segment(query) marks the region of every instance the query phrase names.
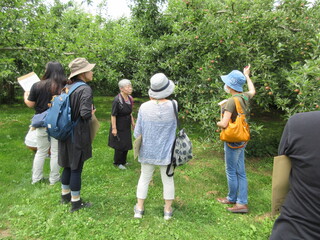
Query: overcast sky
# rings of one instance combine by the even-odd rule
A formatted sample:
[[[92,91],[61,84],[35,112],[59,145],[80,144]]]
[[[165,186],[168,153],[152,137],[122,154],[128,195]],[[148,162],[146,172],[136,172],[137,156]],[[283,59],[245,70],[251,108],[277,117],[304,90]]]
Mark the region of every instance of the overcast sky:
[[[128,6],[131,4],[130,0],[106,0],[107,4],[106,5],[102,10],[103,14],[107,13],[106,14],[109,18],[113,19],[117,19],[124,16],[125,17],[129,17],[130,15],[130,10]],[[80,5],[82,6],[82,8],[91,13],[94,14],[98,11],[99,11],[99,8],[97,7],[101,1],[97,0],[92,1],[92,5],[89,6],[85,3],[81,4],[83,0],[73,0],[76,2]],[[51,4],[55,1],[53,0],[45,0],[50,4]],[[61,0],[61,2],[66,3],[70,0]]]
[[[106,1],[106,5],[102,10],[103,15],[105,15],[109,18],[113,19],[117,19],[121,17],[129,17],[130,15],[130,10],[128,6],[132,3],[130,0],[104,0]],[[86,11],[91,13],[94,14],[98,12],[99,10],[98,6],[101,1],[102,3],[102,0],[95,0],[91,1],[93,2],[91,6],[89,6],[85,3],[81,5],[81,4],[83,0],[73,0],[83,7]],[[313,3],[316,1],[314,0],[308,0],[309,3]],[[49,3],[51,3],[54,1],[52,0],[45,0]],[[70,0],[60,0],[65,3],[69,1]],[[275,1],[276,6],[278,1],[279,2],[282,0],[275,0]]]

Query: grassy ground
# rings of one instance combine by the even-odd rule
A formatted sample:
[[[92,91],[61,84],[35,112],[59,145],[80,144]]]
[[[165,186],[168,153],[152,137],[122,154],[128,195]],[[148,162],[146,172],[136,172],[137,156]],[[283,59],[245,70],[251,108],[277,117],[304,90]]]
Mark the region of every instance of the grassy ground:
[[[0,107],[0,157],[1,161],[0,174],[0,238],[9,239],[187,239],[267,239],[270,233],[274,219],[269,218],[271,193],[272,158],[256,160],[252,159],[246,162],[249,187],[249,201],[250,213],[245,215],[228,213],[223,206],[214,199],[226,196],[227,188],[224,166],[223,156],[213,151],[209,143],[200,142],[199,134],[190,127],[194,148],[194,159],[188,164],[177,169],[175,174],[176,192],[176,200],[174,204],[174,218],[169,221],[163,220],[162,184],[160,178],[159,171],[156,171],[145,206],[145,217],[141,220],[133,219],[133,207],[136,201],[135,195],[140,169],[139,163],[133,160],[133,152],[129,152],[129,165],[128,170],[124,171],[114,168],[112,164],[113,152],[107,145],[111,98],[95,98],[95,104],[97,108],[97,116],[101,123],[101,127],[93,145],[93,158],[87,161],[84,168],[83,179],[82,197],[92,202],[94,207],[69,214],[70,205],[59,205],[60,195],[60,184],[52,186],[44,183],[31,186],[31,170],[33,159],[33,153],[24,146],[24,140],[33,111],[20,104]],[[49,161],[46,161],[45,174],[48,175]]]

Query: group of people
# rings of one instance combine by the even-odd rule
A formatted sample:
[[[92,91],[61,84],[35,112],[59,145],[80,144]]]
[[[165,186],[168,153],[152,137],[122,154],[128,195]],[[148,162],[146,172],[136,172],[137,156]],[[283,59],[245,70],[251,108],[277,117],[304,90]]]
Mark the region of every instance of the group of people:
[[[137,201],[133,209],[135,218],[142,218],[144,214],[144,203],[148,193],[148,188],[155,169],[159,165],[163,187],[164,208],[163,213],[164,219],[170,219],[173,214],[172,203],[175,197],[175,191],[174,178],[167,175],[166,170],[171,161],[171,151],[175,139],[177,124],[174,110],[174,106],[178,106],[177,101],[167,99],[174,91],[176,85],[161,72],[151,76],[149,94],[150,100],[141,104],[136,123],[132,114],[134,101],[131,95],[133,90],[130,80],[124,79],[118,82],[120,92],[114,99],[112,104],[111,119],[108,145],[114,149],[114,165],[120,169],[126,169],[128,150],[132,149],[131,129],[134,129],[134,138],[142,137],[138,158],[141,165],[141,172],[137,187],[136,197]],[[271,239],[292,239],[298,236],[302,239],[320,239],[319,218],[319,201],[317,197],[320,188],[319,183],[319,151],[317,146],[319,135],[316,125],[320,117],[318,112],[297,114],[289,120],[284,131],[279,149],[279,154],[284,154],[292,158],[291,188],[280,216],[275,223]],[[92,156],[92,151],[89,122],[95,111],[92,101],[92,90],[87,84],[78,88],[71,96],[72,119],[80,119],[74,130],[73,138],[63,142],[48,137],[45,128],[36,128],[37,148],[33,165],[32,184],[37,183],[43,179],[42,171],[44,162],[50,148],[51,158],[50,164],[51,170],[49,180],[51,185],[61,180],[62,189],[61,198],[62,203],[72,203],[71,211],[76,211],[84,207],[92,206],[90,202],[85,202],[80,198],[81,182],[81,174],[85,161]],[[26,92],[24,97],[27,106],[35,108],[36,113],[40,113],[48,109],[48,104],[53,96],[60,93],[64,87],[69,87],[77,81],[89,82],[92,80],[94,64],[90,64],[85,58],[77,58],[69,64],[71,73],[67,81],[62,65],[56,62],[49,62],[46,67],[46,72],[41,81],[32,86],[30,93]],[[226,172],[228,187],[228,194],[216,200],[222,204],[232,205],[225,210],[235,213],[248,213],[248,186],[245,167],[245,142],[230,143],[224,142]],[[248,115],[249,103],[256,93],[255,87],[250,77],[250,64],[241,71],[234,70],[227,75],[221,76],[224,86],[224,90],[231,95],[223,109],[223,117],[216,125],[221,128],[227,128],[230,120],[234,121],[238,114],[236,109],[234,97],[238,99],[245,114]],[[243,86],[247,82],[248,92],[243,92]],[[61,177],[59,173],[60,167],[64,168]]]

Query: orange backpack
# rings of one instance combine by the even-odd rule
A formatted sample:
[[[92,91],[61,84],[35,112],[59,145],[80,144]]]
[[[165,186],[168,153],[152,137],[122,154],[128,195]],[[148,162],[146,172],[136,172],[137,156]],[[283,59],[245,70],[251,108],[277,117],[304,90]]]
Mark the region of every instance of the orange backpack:
[[[238,114],[235,121],[233,123],[231,118],[229,121],[229,126],[228,124],[227,128],[223,129],[222,130],[220,134],[220,138],[222,141],[229,142],[246,142],[250,140],[250,129],[248,123],[247,123],[245,115],[242,109],[238,98],[234,96],[233,100],[234,99],[236,105],[236,109]]]

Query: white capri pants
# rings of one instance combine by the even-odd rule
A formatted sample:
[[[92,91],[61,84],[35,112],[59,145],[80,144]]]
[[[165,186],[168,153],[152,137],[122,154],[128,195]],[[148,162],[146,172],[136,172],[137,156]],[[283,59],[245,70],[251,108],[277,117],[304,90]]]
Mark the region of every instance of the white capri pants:
[[[49,180],[51,184],[53,184],[60,180],[60,175],[60,167],[58,164],[58,140],[55,139],[51,137],[49,142],[47,131],[46,133],[46,128],[37,128],[36,131],[37,151],[34,158],[32,172],[33,172],[32,177],[32,183],[36,183],[37,182],[43,178],[43,173],[44,163],[46,158],[48,154],[49,148],[51,153],[50,166],[50,171]]]
[[[140,199],[146,199],[148,191],[149,184],[152,178],[156,165],[146,164],[141,164],[141,173],[137,188],[137,198]],[[167,166],[159,166],[160,168],[161,177],[163,185],[163,198],[166,200],[174,200],[175,192],[174,181],[173,177],[168,177],[166,173]]]

